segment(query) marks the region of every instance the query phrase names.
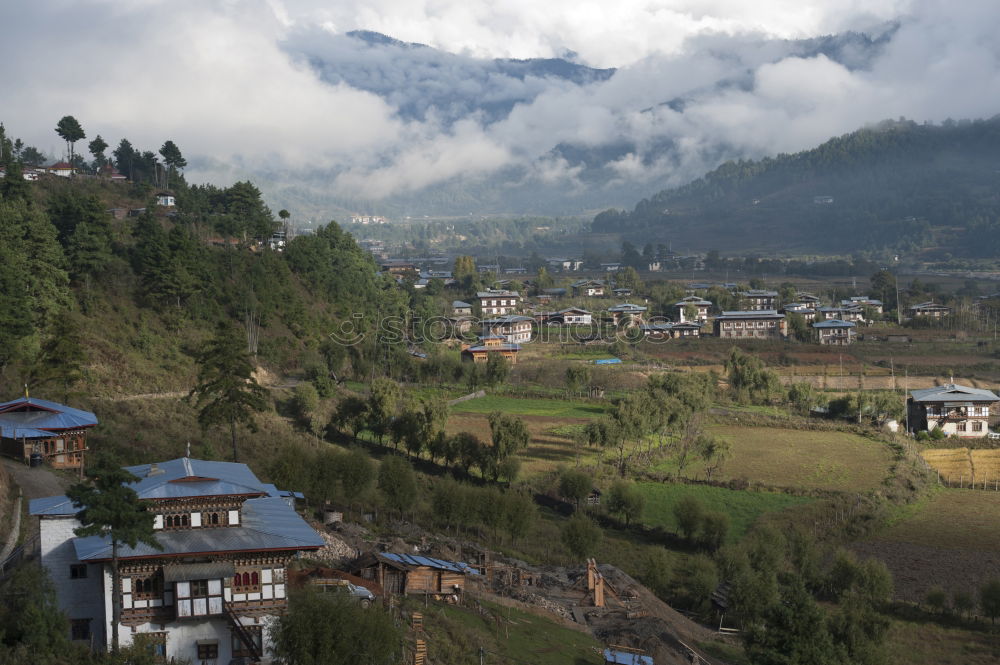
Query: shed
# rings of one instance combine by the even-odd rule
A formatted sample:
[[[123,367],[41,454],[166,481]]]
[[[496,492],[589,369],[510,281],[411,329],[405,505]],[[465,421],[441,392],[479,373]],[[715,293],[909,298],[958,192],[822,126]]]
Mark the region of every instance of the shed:
[[[621,647],[603,649],[604,665],[654,665],[654,661],[652,657],[641,653],[637,653],[635,649],[626,649]]]
[[[358,576],[366,580],[376,581],[387,593],[444,595],[464,591],[469,576],[478,576],[479,572],[468,564],[415,555],[387,553],[374,553],[362,559],[356,567]]]

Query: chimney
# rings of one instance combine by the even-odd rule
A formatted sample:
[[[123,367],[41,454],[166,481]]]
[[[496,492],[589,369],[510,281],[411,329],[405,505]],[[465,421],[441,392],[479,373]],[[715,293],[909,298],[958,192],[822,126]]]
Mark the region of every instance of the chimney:
[[[163,470],[159,468],[157,463],[151,463],[149,467],[149,471],[147,473],[147,477],[150,477],[162,474]]]

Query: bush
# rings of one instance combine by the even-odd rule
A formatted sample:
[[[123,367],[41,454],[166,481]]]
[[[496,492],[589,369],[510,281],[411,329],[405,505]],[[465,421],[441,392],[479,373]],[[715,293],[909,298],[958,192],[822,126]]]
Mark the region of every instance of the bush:
[[[674,515],[681,533],[687,540],[692,541],[699,530],[704,512],[703,506],[697,498],[691,495],[686,495],[680,499],[674,507]]]
[[[931,430],[930,429],[929,438],[935,441],[939,441],[948,437],[942,428],[935,428]]]
[[[718,549],[725,542],[730,526],[730,517],[725,513],[712,511],[705,513],[702,517],[698,538],[698,542],[703,546],[712,550]]]
[[[590,518],[581,513],[575,513],[563,528],[561,535],[563,543],[574,557],[578,559],[585,559],[593,555],[603,537],[603,531]]]

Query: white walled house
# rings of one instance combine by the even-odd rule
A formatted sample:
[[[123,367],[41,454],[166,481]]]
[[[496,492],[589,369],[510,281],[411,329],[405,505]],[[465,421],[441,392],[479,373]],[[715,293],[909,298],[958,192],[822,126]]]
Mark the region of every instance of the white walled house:
[[[907,402],[909,425],[912,431],[940,429],[947,435],[955,435],[961,437],[984,437],[988,433],[991,406],[1000,401],[1000,397],[990,391],[952,383],[936,387],[911,391]]]
[[[676,313],[678,322],[682,323],[694,321],[701,323],[706,323],[708,319],[711,306],[711,302],[697,296],[692,295],[684,298],[678,302],[674,303],[673,307]],[[685,315],[690,309],[695,313],[694,318],[689,318]]]
[[[483,331],[484,336],[502,336],[508,344],[518,344],[530,342],[532,338],[534,320],[530,317],[518,315],[508,315],[482,321]]]
[[[479,301],[480,310],[483,315],[504,315],[516,312],[520,304],[521,298],[519,292],[496,289],[476,293]]]
[[[39,517],[41,560],[55,584],[59,606],[70,618],[72,639],[90,641],[99,648],[110,648],[113,592],[120,595],[122,612],[118,638],[123,645],[141,641],[162,657],[219,665],[242,658],[249,662],[269,662],[273,622],[287,607],[286,580],[288,563],[302,552],[320,549],[325,542],[294,510],[285,494],[258,479],[246,465],[181,458],[161,463],[126,468],[139,479],[131,485],[155,516],[156,538],[162,550],[140,543],[134,549],[122,544],[119,549],[120,588],[113,590],[110,542],[102,536],[76,537],[72,531],[80,525],[76,518],[77,509],[64,495],[31,501],[31,514]]]

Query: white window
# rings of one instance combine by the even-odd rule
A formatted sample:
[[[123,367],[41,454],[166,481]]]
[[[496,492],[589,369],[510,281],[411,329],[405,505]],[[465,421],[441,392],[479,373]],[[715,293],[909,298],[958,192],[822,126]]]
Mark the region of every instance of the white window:
[[[163,529],[163,515],[155,515],[153,529]]]
[[[240,518],[239,511],[235,510],[230,510],[228,513],[228,523],[231,525],[238,525],[240,522]]]
[[[202,514],[197,512],[191,514],[191,527],[201,527],[201,520]]]

